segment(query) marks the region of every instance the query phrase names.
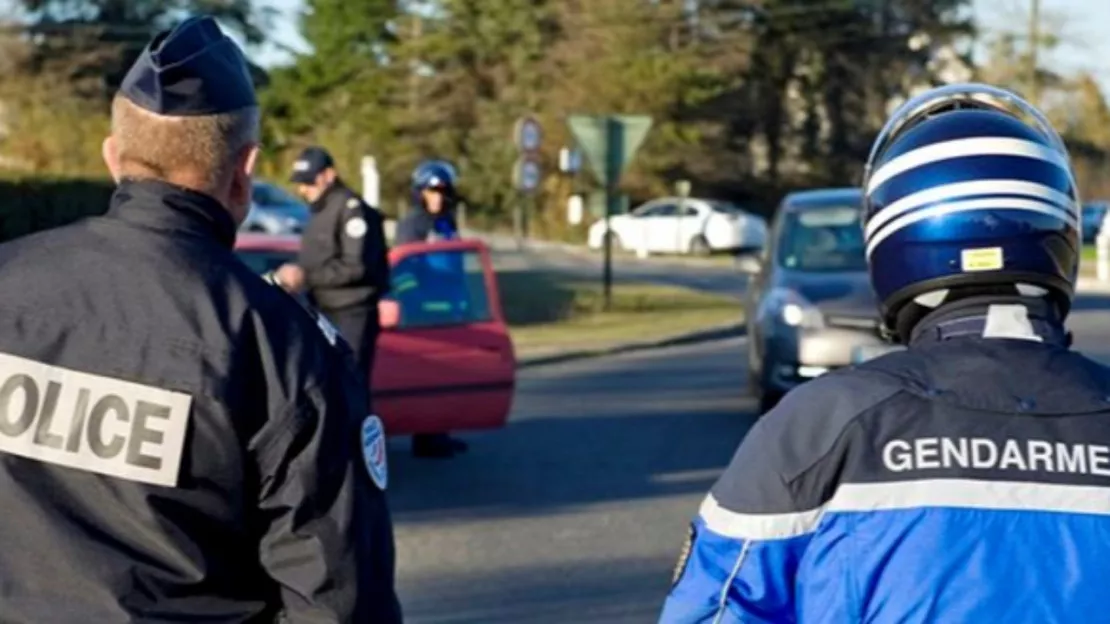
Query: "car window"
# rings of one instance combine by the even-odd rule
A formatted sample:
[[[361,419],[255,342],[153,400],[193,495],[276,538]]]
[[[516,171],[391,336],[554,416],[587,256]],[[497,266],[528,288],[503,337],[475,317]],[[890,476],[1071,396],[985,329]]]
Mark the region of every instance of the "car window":
[[[657,215],[663,204],[646,204],[634,210],[631,214],[635,217],[640,218],[653,216]]]
[[[483,263],[477,251],[453,251],[430,252],[406,257],[392,267],[392,285],[390,297],[398,302],[400,309],[398,329],[455,325],[486,322],[492,319]]]
[[[678,215],[678,207],[674,204],[667,203],[658,205],[652,215],[654,217],[672,217]]]
[[[691,205],[685,205],[679,210],[676,209],[676,214],[685,217],[694,217],[699,215],[700,211],[695,207]]]
[[[300,206],[304,204],[301,201],[289,193],[279,187],[265,183],[255,183],[252,188],[252,199],[254,203],[264,207],[293,205]]]
[[[712,211],[721,214],[732,216],[743,215],[746,211],[735,205],[727,202],[719,201],[712,201],[708,203]]]
[[[861,210],[855,206],[824,206],[793,211],[784,215],[779,242],[778,258],[781,265],[788,269],[807,271],[854,271],[866,269],[865,244],[860,220]]]
[[[263,274],[277,269],[283,264],[296,261],[296,254],[284,251],[260,250],[236,250],[236,255],[254,272],[258,274]]]

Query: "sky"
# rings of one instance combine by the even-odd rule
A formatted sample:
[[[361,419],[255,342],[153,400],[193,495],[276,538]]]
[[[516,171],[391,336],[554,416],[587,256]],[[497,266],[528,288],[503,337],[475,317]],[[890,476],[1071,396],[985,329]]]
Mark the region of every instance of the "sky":
[[[1045,55],[1045,63],[1050,69],[1068,75],[1078,71],[1089,71],[1094,74],[1106,94],[1110,98],[1110,0],[1041,0],[1042,14],[1045,23],[1062,35],[1062,42],[1056,49]],[[305,50],[305,45],[297,31],[298,12],[302,9],[302,0],[258,0],[260,5],[273,9],[276,14],[271,35],[274,42],[249,51],[254,60],[265,66],[283,63],[290,58],[283,47]],[[1032,0],[973,0],[973,11],[985,38],[1000,31],[1027,32],[1028,18]],[[13,4],[14,0],[0,0],[0,17]]]

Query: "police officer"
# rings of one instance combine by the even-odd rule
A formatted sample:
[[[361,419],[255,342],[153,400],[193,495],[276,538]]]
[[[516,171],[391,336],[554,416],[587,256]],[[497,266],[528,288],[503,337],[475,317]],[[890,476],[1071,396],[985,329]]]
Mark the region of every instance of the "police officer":
[[[297,184],[298,192],[310,203],[312,215],[302,238],[302,246],[298,263],[279,267],[276,276],[283,285],[294,292],[307,288],[310,301],[333,323],[352,346],[358,366],[368,384],[372,372],[377,338],[380,332],[378,301],[389,289],[390,272],[381,214],[362,200],[337,174],[332,157],[321,147],[306,148],[295,162],[291,181]]]
[[[454,216],[455,208],[458,198],[456,170],[450,163],[440,160],[430,160],[422,163],[415,168],[411,180],[412,204],[410,211],[398,222],[394,243],[398,245],[428,241],[456,239],[459,235],[457,223]],[[414,434],[412,441],[412,452],[414,456],[428,458],[449,458],[468,450],[468,445],[463,441],[452,437],[447,433]]]
[[[232,252],[236,230],[249,208],[252,171],[258,151],[259,112],[245,57],[211,18],[199,16],[155,37],[131,68],[112,104],[112,130],[102,153],[118,185],[106,214],[0,245],[0,505],[5,528],[0,533],[1,620],[12,622],[76,623],[137,621],[401,622],[394,587],[394,540],[384,492],[387,476],[380,420],[366,416],[364,391],[329,338],[289,295],[258,278]]]
[[[1105,622],[1105,584],[1110,568],[1110,371],[1071,350],[1064,322],[1072,305],[1078,264],[1080,203],[1064,143],[1040,113],[1012,93],[982,85],[955,85],[932,90],[906,103],[882,130],[872,150],[865,176],[863,220],[871,278],[886,331],[906,348],[803,384],[754,426],[701,506],[661,617],[661,622]]]

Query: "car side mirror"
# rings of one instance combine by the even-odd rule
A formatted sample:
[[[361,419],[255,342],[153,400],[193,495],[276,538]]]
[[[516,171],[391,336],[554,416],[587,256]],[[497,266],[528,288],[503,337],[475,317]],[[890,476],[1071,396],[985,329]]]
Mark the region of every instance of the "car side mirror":
[[[397,327],[400,323],[401,310],[398,302],[390,299],[383,299],[378,302],[379,321],[381,329],[389,329]]]
[[[758,274],[762,268],[762,263],[758,257],[751,255],[743,255],[737,257],[735,263],[738,270],[742,273],[752,275]]]

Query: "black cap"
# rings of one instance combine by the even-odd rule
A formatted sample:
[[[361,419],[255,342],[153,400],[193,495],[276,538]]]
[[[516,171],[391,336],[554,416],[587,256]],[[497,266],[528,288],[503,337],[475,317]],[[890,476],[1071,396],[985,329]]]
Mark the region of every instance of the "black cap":
[[[320,147],[313,146],[305,149],[294,163],[290,181],[299,184],[312,184],[320,173],[326,169],[334,166],[334,161],[328,152]]]
[[[156,35],[131,68],[121,84],[120,95],[143,109],[165,116],[193,116],[221,114],[257,105],[256,94],[245,57],[235,42],[225,35],[212,17],[192,17],[175,28]]]

